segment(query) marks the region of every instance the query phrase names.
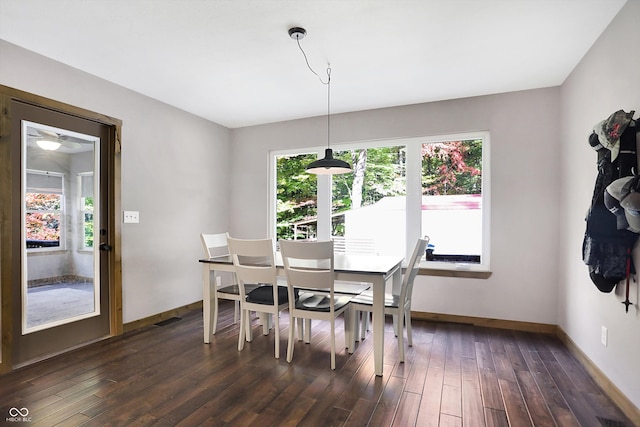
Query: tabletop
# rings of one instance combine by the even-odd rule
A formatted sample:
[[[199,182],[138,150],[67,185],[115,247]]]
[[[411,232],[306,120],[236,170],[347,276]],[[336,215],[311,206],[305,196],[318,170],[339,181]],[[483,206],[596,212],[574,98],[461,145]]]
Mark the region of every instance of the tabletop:
[[[400,266],[405,258],[398,256],[382,256],[360,255],[344,254],[340,253],[334,255],[334,270],[338,272],[362,274],[392,274],[394,270]],[[198,260],[202,263],[221,264],[232,264],[231,256],[227,255],[224,255],[216,257]],[[276,251],[275,262],[277,267],[283,268],[283,262],[280,253]]]

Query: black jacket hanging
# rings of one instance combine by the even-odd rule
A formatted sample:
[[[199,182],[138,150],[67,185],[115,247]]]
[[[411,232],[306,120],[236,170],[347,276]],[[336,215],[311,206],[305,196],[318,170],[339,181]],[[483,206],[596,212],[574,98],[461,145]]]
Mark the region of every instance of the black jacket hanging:
[[[586,219],[586,230],[582,245],[583,261],[589,266],[590,278],[601,292],[611,292],[618,282],[626,278],[629,273],[635,274],[633,263],[627,268],[630,261],[630,253],[638,238],[638,234],[626,229],[626,225],[605,206],[604,199],[605,189],[615,180],[632,175],[637,174],[636,123],[632,119],[634,112],[626,113],[621,110],[612,115],[606,120],[597,125],[598,132],[594,131],[589,138],[589,145],[598,152],[598,171],[591,203]],[[620,134],[614,133],[623,130]]]

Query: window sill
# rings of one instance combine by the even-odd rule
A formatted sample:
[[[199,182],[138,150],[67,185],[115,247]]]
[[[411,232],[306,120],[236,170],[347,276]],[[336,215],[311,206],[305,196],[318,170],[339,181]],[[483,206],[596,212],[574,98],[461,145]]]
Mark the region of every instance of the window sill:
[[[27,255],[29,256],[52,255],[58,255],[65,254],[67,251],[64,249],[57,248],[53,249],[51,248],[30,248],[32,249],[27,249]]]
[[[473,278],[482,279],[488,279],[492,274],[491,270],[486,270],[485,267],[479,264],[452,263],[424,261],[420,263],[419,275],[437,276],[446,277]]]

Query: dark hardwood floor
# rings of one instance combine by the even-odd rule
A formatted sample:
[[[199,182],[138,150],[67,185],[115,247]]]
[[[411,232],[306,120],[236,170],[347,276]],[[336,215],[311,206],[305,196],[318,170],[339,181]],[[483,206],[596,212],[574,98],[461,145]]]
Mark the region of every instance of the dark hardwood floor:
[[[209,346],[202,343],[202,319],[200,311],[190,312],[177,321],[141,329],[0,376],[0,420],[8,425],[27,425],[17,420],[16,409],[28,409],[29,426],[198,426],[205,425],[262,426],[572,426],[629,426],[633,425],[594,382],[557,338],[545,335],[456,324],[414,321],[414,345],[406,352],[406,364],[397,363],[397,344],[390,321],[386,324],[384,377],[376,377],[373,372],[371,335],[358,345],[353,355],[347,355],[343,348],[344,335],[337,332],[337,369],[331,372],[327,323],[314,323],[312,344],[296,343],[293,363],[285,362],[289,318],[284,312],[281,322],[281,360],[274,359],[274,333],[263,337],[260,326],[254,323],[254,341],[237,352],[237,325],[232,324],[233,306],[228,303],[221,303],[222,314],[218,332]]]

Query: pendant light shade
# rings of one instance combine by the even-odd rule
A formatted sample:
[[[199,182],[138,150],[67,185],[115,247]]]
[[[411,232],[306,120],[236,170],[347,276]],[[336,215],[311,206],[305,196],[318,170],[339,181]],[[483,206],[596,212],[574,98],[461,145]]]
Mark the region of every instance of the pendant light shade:
[[[325,157],[311,163],[306,169],[307,173],[318,174],[316,175],[342,174],[351,172],[351,168],[348,163],[339,159],[334,159],[332,149],[328,147],[325,151]]]
[[[46,139],[41,139],[43,140],[39,140],[35,143],[42,149],[48,151],[54,151],[58,149],[61,145],[61,143],[59,142]]]

